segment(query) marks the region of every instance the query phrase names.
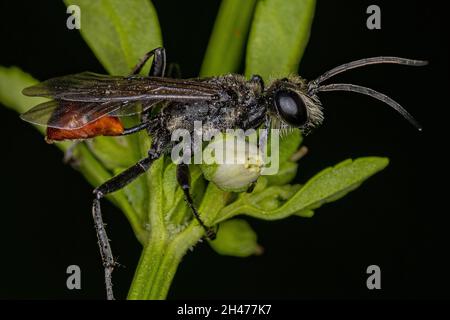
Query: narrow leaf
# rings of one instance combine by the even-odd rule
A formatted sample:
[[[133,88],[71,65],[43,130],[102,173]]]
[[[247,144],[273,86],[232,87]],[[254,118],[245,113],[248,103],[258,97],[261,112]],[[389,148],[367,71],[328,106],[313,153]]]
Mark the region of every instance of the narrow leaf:
[[[308,40],[314,13],[315,4],[315,0],[266,0],[258,2],[255,12],[254,18],[249,37],[246,59],[246,75],[259,74],[266,80],[272,77],[277,77],[284,76],[297,71],[299,62],[302,56]]]
[[[297,173],[298,165],[297,163],[289,161],[285,161],[285,162],[280,163],[278,173],[274,175],[267,175],[266,177],[270,185],[283,185],[288,183],[292,181],[295,177]]]
[[[214,76],[238,71],[241,61],[255,5],[256,0],[223,0],[220,7],[203,62],[201,69],[200,76]]]
[[[112,170],[120,169],[121,170],[125,169],[136,163],[140,158],[134,145],[132,139],[126,136],[121,137],[96,137],[95,139],[87,140],[86,143],[98,159],[104,164],[107,169]]]
[[[326,169],[317,174],[312,178],[302,187],[292,195],[289,195],[289,189],[284,190],[278,186],[273,186],[268,188],[260,193],[244,196],[237,201],[222,209],[218,217],[217,221],[222,221],[238,214],[244,214],[263,219],[272,220],[284,218],[293,214],[311,216],[313,210],[328,202],[334,201],[342,197],[349,192],[355,189],[365,180],[387,166],[389,162],[387,158],[371,157],[366,157],[353,160],[346,160],[331,168]],[[276,205],[278,200],[278,206],[267,211],[267,204]]]
[[[322,204],[336,200],[358,187],[362,182],[374,174],[383,169],[387,166],[389,162],[387,158],[373,157],[365,157],[354,160],[348,159],[331,168],[326,169],[317,174],[304,185],[296,195],[295,195],[282,207],[275,214],[280,213],[282,209],[287,213],[292,213],[307,209],[311,210],[320,207]]]
[[[19,68],[14,66],[8,67],[0,66],[0,100],[5,106],[15,110],[19,113],[23,113],[33,106],[46,101],[49,99],[41,98],[27,97],[22,94],[22,90],[26,87],[29,87],[39,82],[29,74],[24,72]]]
[[[282,185],[288,183],[294,179],[296,175],[298,166],[296,162],[292,162],[290,159],[293,154],[298,150],[303,139],[300,130],[294,129],[286,134],[281,136],[278,154],[279,154],[279,169],[277,174],[273,175],[267,175],[266,177],[270,185]]]
[[[162,45],[162,38],[159,24],[156,12],[150,0],[136,0],[132,1],[110,0],[64,0],[67,6],[74,4],[80,6],[81,16],[81,34],[96,56],[110,74],[124,75],[129,73],[131,69],[145,53],[153,49]],[[144,72],[150,67],[148,63]]]

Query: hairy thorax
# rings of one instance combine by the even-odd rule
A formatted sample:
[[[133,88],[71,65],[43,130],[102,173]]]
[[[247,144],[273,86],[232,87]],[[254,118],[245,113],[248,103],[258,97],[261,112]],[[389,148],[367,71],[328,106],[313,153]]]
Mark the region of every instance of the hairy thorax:
[[[152,124],[149,130],[149,134],[153,137],[154,143],[157,149],[166,149],[170,142],[170,138],[173,132],[178,129],[183,129],[192,133],[194,129],[194,125],[202,127],[203,134],[217,130],[223,132],[227,129],[241,129],[245,130],[259,126],[264,119],[265,111],[265,106],[259,103],[262,92],[261,88],[257,84],[247,81],[243,76],[237,75],[226,75],[221,77],[205,79],[205,81],[220,85],[223,94],[214,101],[203,101],[188,103],[181,103],[173,102],[163,106],[162,110],[150,120]]]

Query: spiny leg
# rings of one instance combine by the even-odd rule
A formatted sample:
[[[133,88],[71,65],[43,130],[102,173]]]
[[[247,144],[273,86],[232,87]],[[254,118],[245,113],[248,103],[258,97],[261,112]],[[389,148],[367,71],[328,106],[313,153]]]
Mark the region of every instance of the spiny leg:
[[[181,69],[179,65],[180,64],[175,63],[171,62],[173,63],[169,63],[165,77],[166,76],[170,78],[180,79],[181,77]]]
[[[184,193],[186,202],[190,208],[194,216],[205,231],[207,236],[210,240],[214,240],[216,237],[215,231],[211,228],[206,226],[203,221],[202,221],[198,212],[194,205],[192,197],[190,193],[190,175],[189,168],[187,164],[182,163],[177,165],[177,169],[176,174],[178,183],[182,189]]]
[[[101,199],[108,194],[123,188],[149,169],[152,163],[158,156],[158,155],[149,151],[149,156],[141,160],[137,163],[104,183],[93,191],[95,197],[93,201],[92,212],[98,239],[99,246],[104,268],[105,276],[105,281],[108,300],[114,300],[112,285],[112,273],[116,263],[114,259],[102,216],[100,202]]]
[[[256,74],[255,74],[251,76],[250,81],[251,82],[255,83],[260,87],[261,91],[263,91],[265,86],[264,83],[264,82],[261,76]]]
[[[256,185],[258,180],[256,180],[252,182],[249,186],[246,191],[246,193],[252,193]]]
[[[152,57],[154,57],[149,73],[149,76],[160,77],[164,77],[165,73],[166,65],[166,53],[164,48],[160,47],[154,49],[150,51],[144,55],[133,69],[130,75],[135,75],[139,74],[142,69],[147,61]]]
[[[100,199],[95,198],[93,202],[92,211],[98,242],[99,247],[105,274],[105,281],[107,296],[107,300],[114,300],[114,296],[112,286],[112,272],[115,266],[115,262],[109,242],[102,216],[101,211],[100,203]]]
[[[149,122],[145,121],[135,126],[129,128],[123,129],[125,130],[121,133],[122,137],[123,135],[127,135],[135,133],[145,129],[148,128],[149,124]]]
[[[165,77],[166,61],[166,54],[164,48],[160,47],[152,50],[144,55],[133,69],[130,75],[135,75],[139,73],[149,58],[154,57],[149,73],[149,76],[160,77]],[[128,135],[142,130],[148,128],[148,122],[143,122],[133,127],[125,129],[121,135]]]

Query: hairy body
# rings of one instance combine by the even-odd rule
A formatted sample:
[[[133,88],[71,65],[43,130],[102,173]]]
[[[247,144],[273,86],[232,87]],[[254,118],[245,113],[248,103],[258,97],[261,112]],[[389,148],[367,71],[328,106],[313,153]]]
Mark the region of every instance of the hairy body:
[[[224,133],[226,129],[232,129],[239,128],[245,130],[258,127],[264,122],[267,114],[265,104],[261,105],[263,99],[264,91],[260,83],[246,80],[243,76],[230,74],[224,76],[206,79],[202,81],[219,86],[222,95],[211,101],[181,102],[171,102],[167,103],[155,114],[148,112],[143,115],[143,121],[149,121],[148,134],[152,137],[154,142],[152,148],[158,154],[168,152],[172,145],[170,140],[173,132],[178,129],[186,130],[193,134],[195,122],[201,122],[202,126],[202,132],[207,134],[213,130],[217,130]]]

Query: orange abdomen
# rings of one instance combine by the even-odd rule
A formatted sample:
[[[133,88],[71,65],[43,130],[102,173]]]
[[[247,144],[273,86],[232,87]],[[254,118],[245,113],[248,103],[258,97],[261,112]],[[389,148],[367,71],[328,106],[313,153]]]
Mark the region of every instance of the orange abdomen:
[[[112,116],[104,116],[80,128],[71,130],[47,127],[46,139],[51,142],[52,141],[70,140],[77,139],[85,139],[94,137],[99,136],[117,136],[123,134],[124,128],[119,118]]]

